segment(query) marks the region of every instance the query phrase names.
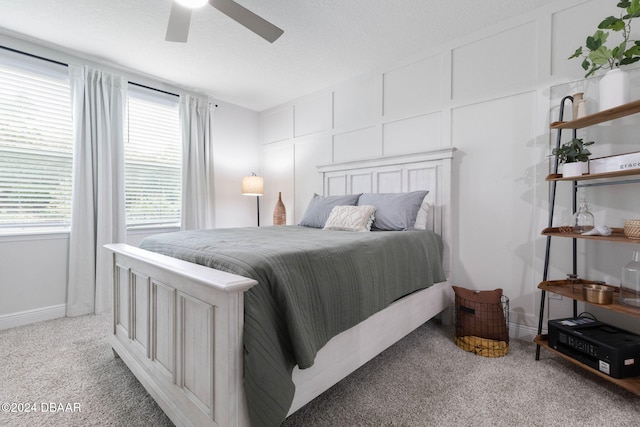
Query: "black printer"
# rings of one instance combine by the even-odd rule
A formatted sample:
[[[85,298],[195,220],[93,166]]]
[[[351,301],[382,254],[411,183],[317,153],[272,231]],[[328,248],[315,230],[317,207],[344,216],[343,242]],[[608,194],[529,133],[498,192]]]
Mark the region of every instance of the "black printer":
[[[640,375],[640,336],[593,319],[584,317],[551,320],[548,321],[548,334],[549,344],[552,348],[577,360],[597,370],[614,378],[625,378]]]

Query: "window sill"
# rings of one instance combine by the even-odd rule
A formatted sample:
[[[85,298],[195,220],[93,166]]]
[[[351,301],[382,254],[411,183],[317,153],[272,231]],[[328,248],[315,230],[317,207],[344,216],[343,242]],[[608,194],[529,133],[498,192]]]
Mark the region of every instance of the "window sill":
[[[0,243],[4,242],[21,241],[30,241],[56,239],[69,239],[70,230],[67,228],[50,228],[44,227],[40,228],[36,227],[30,228],[10,228],[4,229],[0,228]],[[181,226],[177,225],[159,225],[134,227],[126,229],[126,234],[131,236],[156,234],[179,231]]]
[[[69,239],[69,228],[49,228],[45,227],[39,228],[35,227],[33,228],[14,228],[0,229],[0,242],[15,241],[43,240],[54,239]]]
[[[173,225],[152,225],[138,226],[127,228],[127,235],[153,234],[171,232],[180,230],[180,224],[175,224]]]

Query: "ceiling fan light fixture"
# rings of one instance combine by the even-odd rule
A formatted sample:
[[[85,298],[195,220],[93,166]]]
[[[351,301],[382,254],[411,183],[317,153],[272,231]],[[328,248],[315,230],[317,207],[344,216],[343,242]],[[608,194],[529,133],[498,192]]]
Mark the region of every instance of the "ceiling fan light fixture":
[[[269,42],[272,43],[282,35],[284,31],[276,26],[267,21],[233,0],[175,0],[172,6],[166,33],[165,40],[172,42],[187,42],[188,36],[192,9],[203,6],[208,3],[214,8],[221,12]]]
[[[185,7],[192,9],[198,8],[203,6],[208,3],[208,0],[175,0],[177,3]]]

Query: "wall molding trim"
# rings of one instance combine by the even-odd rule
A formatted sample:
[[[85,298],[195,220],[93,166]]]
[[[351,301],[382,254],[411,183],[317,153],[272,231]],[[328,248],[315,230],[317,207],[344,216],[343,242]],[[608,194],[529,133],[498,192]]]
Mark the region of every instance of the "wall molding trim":
[[[19,312],[0,316],[0,330],[2,330],[25,325],[58,318],[66,316],[66,304],[61,304],[52,306]]]

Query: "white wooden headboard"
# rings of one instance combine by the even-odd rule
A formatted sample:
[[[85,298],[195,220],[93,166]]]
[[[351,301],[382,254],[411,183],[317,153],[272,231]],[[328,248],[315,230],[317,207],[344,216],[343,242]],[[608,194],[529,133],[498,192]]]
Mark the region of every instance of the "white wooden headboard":
[[[445,245],[444,266],[448,276],[450,271],[451,207],[451,188],[452,160],[455,147],[407,155],[371,159],[318,166],[319,171],[322,175],[324,195],[339,195],[361,193],[386,193],[428,190],[427,199],[432,205],[429,215],[428,228],[441,235]]]

